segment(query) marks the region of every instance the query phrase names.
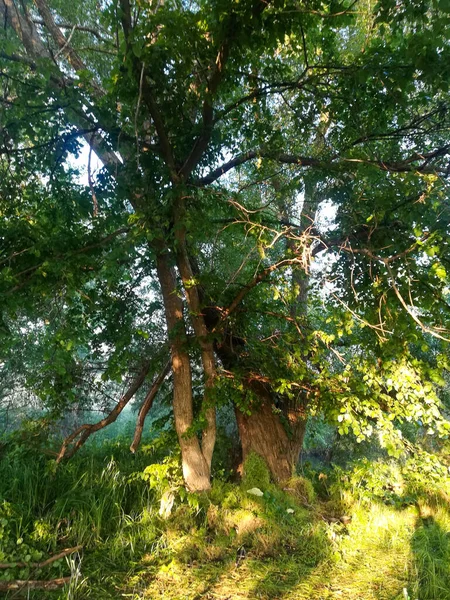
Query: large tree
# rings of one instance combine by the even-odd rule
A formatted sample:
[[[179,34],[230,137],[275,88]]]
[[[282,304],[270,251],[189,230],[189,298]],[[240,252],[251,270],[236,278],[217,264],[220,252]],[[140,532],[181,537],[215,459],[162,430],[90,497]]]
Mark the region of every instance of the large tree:
[[[275,479],[287,480],[299,455],[308,413],[321,411],[361,439],[376,428],[386,437],[405,419],[444,428],[438,401],[430,383],[446,365],[445,348],[428,355],[424,345],[431,335],[444,344],[449,336],[447,275],[449,206],[446,189],[450,154],[448,102],[450,8],[445,0],[404,2],[263,0],[85,1],[81,2],[0,0],[1,32],[1,215],[2,369],[39,393],[56,415],[74,405],[97,402],[128,381],[111,414],[97,424],[82,426],[66,439],[59,458],[72,455],[92,433],[115,419],[127,402],[155,376],[142,403],[134,450],[147,412],[165,376],[171,370],[174,420],[182,455],[184,477],[189,490],[208,490],[216,430],[216,406],[222,401],[233,401],[244,455],[253,449],[265,458]],[[83,143],[89,146],[87,186],[76,178],[77,161]],[[100,159],[103,169],[93,174],[93,155]]]

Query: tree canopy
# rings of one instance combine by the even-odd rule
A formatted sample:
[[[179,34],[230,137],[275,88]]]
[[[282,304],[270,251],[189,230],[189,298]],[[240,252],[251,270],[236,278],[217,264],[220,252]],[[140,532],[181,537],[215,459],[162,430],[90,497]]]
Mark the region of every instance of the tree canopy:
[[[449,312],[449,161],[450,5],[447,0],[382,1],[214,0],[23,1],[0,0],[2,31],[0,38],[0,294],[0,368],[5,396],[18,388],[30,389],[41,398],[51,415],[61,418],[72,406],[105,406],[114,412],[98,423],[82,426],[65,440],[58,459],[72,455],[92,433],[112,421],[135,394],[141,394],[140,428],[164,379],[170,379],[174,420],[182,453],[184,477],[189,490],[208,489],[216,431],[216,408],[227,402],[234,406],[244,455],[253,450],[265,458],[275,479],[286,480],[299,455],[308,414],[321,414],[360,440],[376,433],[393,454],[405,446],[401,427],[405,421],[445,436],[448,428],[439,391],[448,370]]]

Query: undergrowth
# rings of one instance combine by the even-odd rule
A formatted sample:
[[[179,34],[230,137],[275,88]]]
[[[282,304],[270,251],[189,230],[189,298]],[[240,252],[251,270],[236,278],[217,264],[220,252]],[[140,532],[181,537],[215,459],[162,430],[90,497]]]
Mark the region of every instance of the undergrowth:
[[[0,562],[12,565],[0,571],[0,582],[18,579],[50,579],[72,575],[70,585],[56,591],[31,591],[27,597],[39,599],[155,599],[254,599],[450,600],[450,521],[448,476],[425,461],[418,471],[406,462],[360,459],[345,468],[336,466],[296,476],[281,489],[271,483],[265,466],[257,456],[249,459],[240,485],[215,478],[210,494],[187,494],[183,488],[178,455],[170,453],[171,441],[164,437],[147,444],[134,456],[130,454],[126,443],[119,440],[87,445],[70,462],[60,465],[25,444],[11,443],[0,458]],[[81,549],[41,569],[31,566],[65,549],[82,545]],[[7,599],[24,597],[13,590]]]

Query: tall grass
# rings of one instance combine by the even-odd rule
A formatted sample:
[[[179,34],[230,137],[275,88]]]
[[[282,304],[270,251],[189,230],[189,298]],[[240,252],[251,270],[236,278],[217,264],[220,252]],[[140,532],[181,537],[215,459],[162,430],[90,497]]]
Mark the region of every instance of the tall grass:
[[[70,600],[140,598],[173,600],[209,598],[300,600],[314,598],[326,600],[450,600],[450,515],[446,501],[435,494],[428,497],[422,488],[412,492],[404,482],[398,466],[367,461],[344,469],[332,468],[327,472],[311,472],[319,498],[315,498],[310,483],[298,478],[290,483],[288,490],[280,490],[259,470],[250,486],[260,486],[265,494],[259,498],[248,493],[247,480],[239,485],[216,480],[209,495],[186,495],[181,487],[176,458],[163,462],[163,457],[170,453],[171,443],[161,441],[145,446],[135,457],[129,453],[127,441],[105,440],[100,444],[89,444],[69,462],[58,466],[33,447],[13,443],[0,459],[0,562],[22,561],[37,562],[67,547],[83,545],[81,552],[41,570],[18,567],[0,571],[0,579],[46,579],[73,574],[69,588],[53,592],[31,591],[28,598]],[[158,512],[163,491],[173,493],[175,501],[170,517],[164,520]]]

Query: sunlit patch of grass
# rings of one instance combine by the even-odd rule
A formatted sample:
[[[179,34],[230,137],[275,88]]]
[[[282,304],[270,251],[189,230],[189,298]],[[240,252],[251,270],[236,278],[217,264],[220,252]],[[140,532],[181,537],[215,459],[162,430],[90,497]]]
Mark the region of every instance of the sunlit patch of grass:
[[[264,599],[309,600],[313,598],[319,600],[343,599],[348,600],[393,600],[405,597],[403,590],[411,587],[408,578],[412,557],[410,540],[415,528],[416,514],[413,508],[400,511],[380,505],[375,504],[355,509],[352,521],[348,526],[338,523],[313,523],[311,514],[309,526],[298,532],[297,546],[290,551],[274,553],[270,551],[265,555],[258,556],[258,545],[261,541],[261,533],[257,533],[246,554],[230,557],[221,564],[194,561],[188,569],[175,560],[153,572],[145,593],[146,598],[184,599],[191,600],[198,598],[249,600],[255,598]]]
[[[308,583],[309,592],[313,588],[319,599],[344,598],[348,600],[392,600],[402,597],[403,590],[408,584],[408,567],[411,554],[409,540],[414,530],[415,516],[413,508],[398,512],[392,508],[373,503],[356,508],[352,515],[352,522],[345,527],[341,524],[330,525],[329,534],[333,542],[335,554],[335,562],[326,574],[320,569]],[[304,598],[299,593],[291,598]]]

